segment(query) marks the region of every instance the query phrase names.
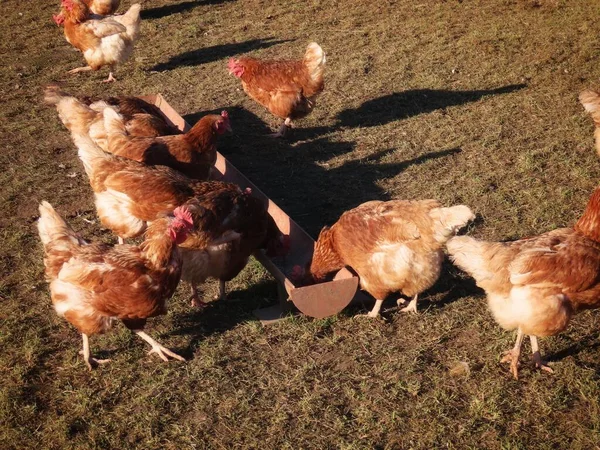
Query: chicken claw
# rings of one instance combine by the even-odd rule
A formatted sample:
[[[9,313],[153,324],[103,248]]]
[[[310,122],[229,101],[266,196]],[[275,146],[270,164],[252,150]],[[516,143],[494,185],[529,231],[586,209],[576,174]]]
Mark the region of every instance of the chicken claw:
[[[554,373],[553,369],[548,366],[546,362],[542,360],[536,336],[530,336],[530,340],[532,348],[532,358],[535,364],[535,367],[542,370],[550,373]]]
[[[540,369],[549,373],[554,373],[553,369],[547,365],[547,362],[542,360],[542,359],[540,354],[539,351],[535,352],[534,352],[532,357],[536,368]]]
[[[291,119],[287,118],[276,133],[273,133],[269,135],[270,137],[277,138],[281,138],[285,137],[289,128],[291,128]]]
[[[165,362],[169,361],[168,356],[169,356],[180,361],[185,361],[185,358],[177,354],[166,348],[160,344],[151,337],[144,332],[140,330],[133,330],[135,333],[152,346],[152,349],[147,353],[150,354],[155,353]]]
[[[97,359],[90,356],[86,359],[84,356],[84,360],[89,370],[91,371],[96,368],[97,368],[98,365],[102,365],[107,363],[111,361],[111,359]],[[80,351],[79,354],[83,355],[83,351]]]
[[[167,362],[169,361],[168,356],[172,358],[176,359],[180,361],[187,361],[183,357],[175,353],[161,345],[157,343],[157,345],[152,347],[152,349],[148,351],[148,355],[155,353],[164,361]]]
[[[86,334],[82,334],[83,344],[83,349],[78,353],[83,355],[86,365],[90,371],[97,367],[99,365],[107,363],[111,360],[109,359],[98,359],[91,357],[90,353],[88,336]]]
[[[510,363],[510,371],[514,378],[518,380],[518,368],[520,353],[520,349],[515,351],[514,347],[513,349],[505,352],[504,351],[504,355],[500,362],[503,363]]]
[[[85,67],[80,67],[72,69],[67,72],[69,74],[75,74],[80,72],[89,71],[93,69],[89,66],[83,66]]]
[[[510,370],[514,378],[518,380],[518,362],[520,355],[523,338],[523,332],[519,327],[515,345],[512,349],[504,353],[504,357],[501,359],[501,363],[510,363]]]
[[[106,83],[118,81],[114,77],[112,72],[109,72],[109,74],[108,78],[102,81],[102,83]]]
[[[409,302],[408,306],[405,307],[400,310],[402,312],[412,312],[416,314],[417,312],[417,304],[418,294],[413,297],[413,299]]]
[[[367,317],[370,318],[376,318],[380,317],[380,311],[383,301],[384,300],[376,300],[376,302],[373,308],[370,312],[366,314],[361,314],[354,317],[363,318]]]
[[[202,309],[206,307],[207,303],[203,302],[200,298],[196,287],[192,285],[192,294],[190,298],[191,302],[191,307],[194,307]]]

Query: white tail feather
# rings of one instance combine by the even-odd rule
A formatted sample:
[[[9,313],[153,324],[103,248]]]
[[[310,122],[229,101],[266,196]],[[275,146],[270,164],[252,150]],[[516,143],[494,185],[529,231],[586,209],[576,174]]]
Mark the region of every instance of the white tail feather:
[[[94,176],[94,168],[97,163],[102,160],[106,160],[111,158],[111,155],[105,152],[97,145],[94,142],[87,134],[77,134],[72,136],[73,141],[78,149],[78,155],[83,164],[86,173],[91,180]]]
[[[308,45],[305,53],[304,60],[305,64],[308,69],[310,74],[313,81],[318,82],[322,77],[323,72],[326,61],[326,56],[322,48],[317,44],[317,43],[313,42]]]
[[[47,201],[42,201],[39,207],[40,217],[38,221],[38,230],[40,238],[43,244],[46,245],[53,241],[67,239],[72,245],[79,245],[85,243],[72,228],[67,224]]]
[[[476,218],[471,209],[464,205],[459,205],[457,206],[442,208],[435,208],[430,211],[430,215],[435,221],[435,239],[442,244],[446,243],[446,241],[463,227],[470,221]]]

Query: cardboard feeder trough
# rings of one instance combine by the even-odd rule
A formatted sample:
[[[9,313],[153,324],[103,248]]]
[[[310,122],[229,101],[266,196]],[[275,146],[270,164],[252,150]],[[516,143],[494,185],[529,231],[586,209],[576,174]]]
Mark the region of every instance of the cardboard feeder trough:
[[[297,288],[288,276],[296,264],[304,268],[311,259],[315,241],[282,210],[229,162],[223,155],[217,152],[215,167],[218,173],[216,178],[225,181],[235,183],[243,189],[250,186],[253,196],[263,200],[280,231],[290,237],[290,250],[284,258],[270,259],[261,249],[253,255],[278,282],[279,305],[254,311],[255,315],[264,323],[276,321],[292,310],[292,303],[301,313],[314,318],[324,318],[339,313],[356,297],[360,296],[358,277],[343,267],[331,281]],[[192,127],[171,107],[161,95],[140,96],[140,98],[156,106],[170,123],[185,132]]]

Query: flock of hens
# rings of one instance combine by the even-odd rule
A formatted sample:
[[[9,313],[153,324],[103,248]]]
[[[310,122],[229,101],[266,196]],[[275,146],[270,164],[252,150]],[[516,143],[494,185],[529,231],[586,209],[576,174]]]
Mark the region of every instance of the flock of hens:
[[[225,297],[225,284],[243,269],[252,253],[262,248],[270,256],[283,255],[289,250],[289,237],[282,234],[262,202],[235,184],[211,180],[218,137],[231,129],[227,112],[203,117],[185,135],[165,121],[158,108],[136,97],[79,98],[68,95],[55,86],[46,87],[45,101],[56,106],[59,116],[71,135],[94,192],[97,212],[102,224],[118,236],[119,245],[86,242],[44,201],[40,206],[39,233],[45,252],[44,261],[54,309],[82,333],[84,360],[90,369],[105,361],[91,357],[88,336],[108,330],[116,318],[151,345],[151,351],[163,359],[184,359],[156,341],[143,331],[147,318],[166,313],[166,300],[172,296],[181,278],[192,286],[192,305],[202,306],[196,287],[210,277],[220,280],[220,297]],[[417,296],[435,283],[441,271],[445,248],[455,264],[472,276],[487,293],[489,306],[496,321],[505,329],[518,331],[516,344],[503,358],[516,379],[523,335],[530,337],[535,367],[552,372],[540,355],[536,337],[553,335],[565,329],[573,313],[600,305],[600,187],[592,195],[584,213],[575,226],[512,242],[486,242],[454,234],[475,217],[467,206],[442,207],[436,200],[408,201],[370,201],[344,213],[333,226],[323,228],[314,247],[312,259],[306,267],[295,266],[290,276],[298,285],[322,282],[343,267],[349,267],[359,275],[361,287],[377,300],[369,317],[377,317],[384,299],[394,291],[413,298],[403,311],[416,311]],[[263,61],[247,57],[229,60],[229,72],[240,79],[246,93],[284,121],[276,136],[283,136],[293,120],[304,117],[314,108],[316,96],[323,90],[325,55],[319,44],[310,43],[302,61]],[[114,81],[114,66],[128,59],[139,32],[140,4],[134,4],[124,15],[113,15],[120,0],[61,0],[61,12],[53,18],[63,28],[67,41],[82,52],[88,66],[74,69],[72,73],[110,66],[108,81]],[[600,95],[586,90],[579,98],[596,123],[597,147],[600,153]],[[144,236],[141,245],[125,244],[123,240]]]

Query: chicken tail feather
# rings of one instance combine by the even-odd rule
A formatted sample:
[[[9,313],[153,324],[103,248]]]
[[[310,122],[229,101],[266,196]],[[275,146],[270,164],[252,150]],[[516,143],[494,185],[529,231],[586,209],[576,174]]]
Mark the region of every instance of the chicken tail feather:
[[[318,83],[322,80],[324,68],[326,60],[326,56],[322,48],[317,44],[317,43],[313,42],[308,45],[304,58],[304,62],[309,72],[311,78],[314,82]]]
[[[44,101],[48,104],[56,107],[60,119],[67,129],[73,134],[77,134],[88,133],[90,125],[96,118],[98,113],[86,105],[76,98],[67,94],[59,89],[57,86],[52,85],[45,88]]]
[[[462,205],[440,208],[435,208],[431,210],[430,215],[435,221],[435,239],[439,242],[443,244],[452,236],[469,222],[475,218],[475,216],[469,207]]]
[[[97,145],[93,141],[87,134],[74,134],[72,138],[78,150],[78,155],[83,164],[86,173],[91,180],[94,176],[94,168],[99,161],[105,160],[111,158],[112,155],[105,152]]]
[[[447,250],[452,261],[460,268],[474,278],[478,285],[484,287],[486,280],[492,280],[499,272],[500,267],[495,268],[493,263],[501,251],[502,244],[477,240],[468,236],[458,236],[450,239],[447,243]]]
[[[137,39],[139,33],[141,4],[135,2],[129,9],[126,13],[120,16],[115,16],[116,20],[126,27],[129,38],[133,40]]]

